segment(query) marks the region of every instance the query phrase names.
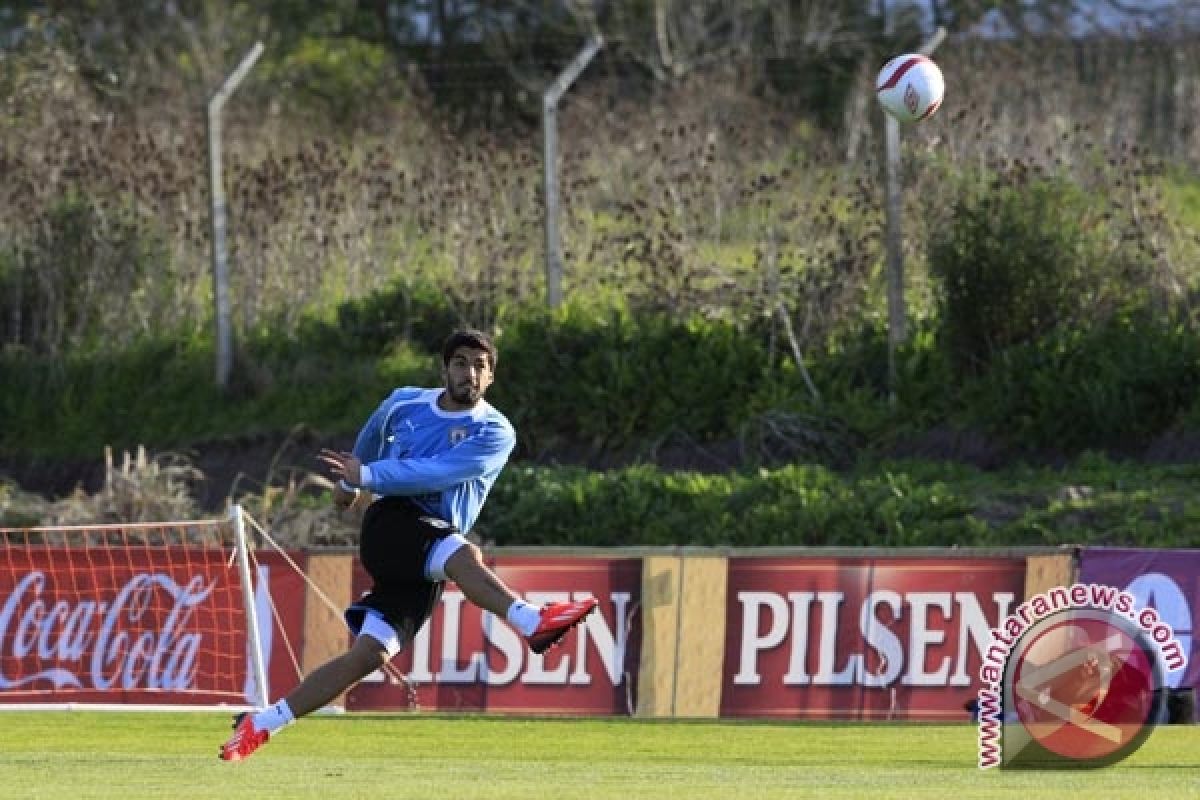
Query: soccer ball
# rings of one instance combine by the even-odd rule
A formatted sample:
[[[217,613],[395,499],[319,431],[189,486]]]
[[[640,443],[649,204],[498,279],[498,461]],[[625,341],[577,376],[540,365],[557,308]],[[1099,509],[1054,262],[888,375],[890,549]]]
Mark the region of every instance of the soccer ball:
[[[944,82],[941,70],[929,57],[919,54],[904,54],[891,59],[881,68],[876,81],[876,95],[883,109],[893,117],[902,122],[915,122],[926,119],[934,114],[941,105],[944,95]]]

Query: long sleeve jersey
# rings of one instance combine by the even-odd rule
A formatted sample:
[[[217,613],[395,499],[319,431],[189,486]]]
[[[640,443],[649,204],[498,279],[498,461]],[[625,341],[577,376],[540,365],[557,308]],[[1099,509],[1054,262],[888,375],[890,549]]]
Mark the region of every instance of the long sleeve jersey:
[[[377,494],[407,496],[428,512],[452,524],[462,533],[470,531],[490,490],[515,446],[515,431],[505,416],[482,399],[473,409],[452,412],[441,410],[436,403],[443,390],[406,387],[395,390],[368,419],[357,438],[353,452],[364,464],[360,486]]]

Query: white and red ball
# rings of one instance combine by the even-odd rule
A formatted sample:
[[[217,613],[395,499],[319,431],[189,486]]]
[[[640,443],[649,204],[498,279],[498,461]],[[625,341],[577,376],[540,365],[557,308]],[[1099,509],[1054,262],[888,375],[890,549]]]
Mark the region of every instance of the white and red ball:
[[[941,71],[933,60],[921,54],[904,54],[891,59],[881,68],[876,81],[876,95],[881,105],[887,113],[902,122],[917,122],[932,116],[941,105],[944,97],[944,79]]]

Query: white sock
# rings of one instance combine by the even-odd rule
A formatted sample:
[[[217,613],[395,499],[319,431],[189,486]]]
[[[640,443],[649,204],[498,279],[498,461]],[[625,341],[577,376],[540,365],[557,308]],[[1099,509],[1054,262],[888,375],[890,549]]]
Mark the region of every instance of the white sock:
[[[285,700],[280,700],[275,704],[254,714],[251,718],[256,730],[266,730],[272,734],[294,721],[295,717],[290,707]]]
[[[515,600],[506,613],[506,620],[523,635],[529,636],[536,630],[540,621],[540,609],[524,601]]]

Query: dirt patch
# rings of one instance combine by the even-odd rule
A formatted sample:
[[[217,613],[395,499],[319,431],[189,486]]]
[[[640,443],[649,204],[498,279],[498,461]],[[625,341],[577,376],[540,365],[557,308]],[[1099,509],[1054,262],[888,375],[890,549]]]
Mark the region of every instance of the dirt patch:
[[[998,469],[1011,461],[1015,455],[1013,451],[995,440],[979,432],[941,427],[924,432],[901,437],[886,450],[889,457],[903,459],[908,458],[968,464],[984,470]]]
[[[1200,432],[1173,431],[1159,437],[1153,441],[1147,449],[1143,457],[1146,462],[1158,464],[1183,464],[1200,462]]]
[[[324,436],[303,428],[287,434],[259,435],[217,440],[182,449],[157,451],[155,455],[177,455],[193,466],[203,476],[192,483],[196,503],[205,510],[221,510],[229,498],[247,493],[260,494],[266,487],[286,481],[289,476],[321,471],[314,455],[323,447],[347,449],[353,445],[353,436]],[[94,460],[21,460],[6,456],[0,457],[0,479],[7,479],[22,489],[50,499],[60,498],[79,491],[89,494],[100,492],[104,487],[106,467],[104,454],[98,454]],[[123,455],[117,452],[114,457],[118,462]]]
[[[194,483],[195,502],[207,511],[221,510],[229,499],[248,494],[261,495],[267,487],[281,485],[306,474],[322,472],[315,457],[320,448],[349,449],[353,444],[353,435],[326,435],[304,427],[285,433],[254,435],[217,440],[174,451],[204,476]],[[615,469],[635,463],[654,464],[664,469],[715,473],[739,469],[747,464],[824,463],[834,468],[853,461],[853,449],[861,443],[828,436],[817,449],[794,436],[764,440],[735,439],[702,443],[677,434],[636,452],[597,453],[569,444],[540,454],[536,459],[521,458],[526,463],[581,466],[593,469]],[[900,438],[878,454],[890,458],[914,458],[962,463],[986,470],[1001,469],[1019,458],[1026,463],[1067,463],[1066,455],[1018,453],[979,432],[939,428]],[[93,460],[22,460],[0,454],[0,479],[7,479],[22,489],[53,500],[80,490],[91,495],[103,489],[106,469],[103,453]],[[1157,438],[1141,452],[1113,454],[1145,463],[1167,464],[1200,462],[1200,433],[1173,433]]]

